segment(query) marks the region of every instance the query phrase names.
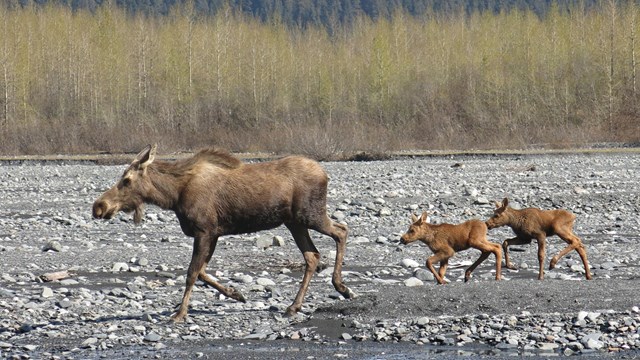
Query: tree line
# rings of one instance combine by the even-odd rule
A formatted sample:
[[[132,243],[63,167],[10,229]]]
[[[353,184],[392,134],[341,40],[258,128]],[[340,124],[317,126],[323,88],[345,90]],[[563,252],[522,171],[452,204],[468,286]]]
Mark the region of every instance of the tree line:
[[[603,1],[595,0],[161,0],[157,1],[145,0],[1,0],[8,8],[25,7],[33,5],[42,6],[49,4],[63,5],[73,10],[88,10],[94,12],[101,6],[114,4],[131,15],[142,13],[148,16],[166,16],[185,6],[191,6],[199,16],[215,16],[222,11],[231,11],[237,14],[242,14],[267,22],[277,19],[288,26],[306,28],[310,26],[321,26],[332,31],[338,26],[351,25],[359,16],[365,16],[375,21],[380,18],[390,19],[398,11],[418,18],[433,14],[448,15],[463,13],[467,15],[477,12],[489,12],[494,14],[515,9],[531,11],[539,17],[544,17],[553,7],[566,11],[580,7],[589,8],[600,5]]]
[[[543,18],[530,8],[496,12],[453,13],[447,16],[431,13],[418,18],[403,10],[377,19],[362,15],[354,18],[350,27],[336,27],[332,33],[322,26],[290,27],[280,21],[267,21],[229,11],[201,17],[193,6],[184,6],[167,16],[133,15],[119,6],[101,6],[93,10],[77,10],[58,5],[0,7],[0,61],[0,152],[6,154],[63,153],[139,150],[141,144],[160,142],[165,150],[188,150],[213,144],[237,151],[265,151],[307,153],[322,158],[359,151],[377,152],[420,148],[444,149],[525,147],[538,144],[561,147],[600,141],[639,141],[638,123],[637,44],[639,6],[632,2],[610,2],[570,11],[555,6]]]

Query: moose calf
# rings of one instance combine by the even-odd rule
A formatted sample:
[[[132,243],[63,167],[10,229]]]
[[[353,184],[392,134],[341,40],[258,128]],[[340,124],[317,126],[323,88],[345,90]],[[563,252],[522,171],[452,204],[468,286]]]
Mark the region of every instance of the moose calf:
[[[501,262],[502,255],[500,245],[489,242],[486,237],[487,227],[484,222],[475,219],[456,225],[444,223],[437,225],[428,224],[427,213],[423,212],[420,218],[412,215],[412,224],[409,229],[401,238],[401,242],[405,245],[418,240],[426,244],[435,254],[427,259],[426,266],[433,274],[439,284],[445,284],[444,278],[449,259],[457,252],[473,247],[481,251],[481,255],[465,272],[465,282],[469,280],[472,271],[492,253],[496,256],[496,280],[501,280]],[[433,264],[435,261],[440,263],[439,272],[435,271]]]
[[[591,275],[586,253],[582,242],[573,232],[573,227],[576,216],[570,212],[562,209],[552,210],[541,210],[536,208],[514,209],[510,207],[508,199],[504,198],[502,203],[496,202],[496,208],[492,217],[485,222],[489,229],[505,226],[509,226],[517,236],[504,241],[502,245],[504,252],[506,267],[510,269],[517,269],[509,260],[508,249],[509,245],[529,244],[534,239],[538,241],[539,281],[544,279],[544,261],[546,240],[547,236],[557,235],[569,245],[551,259],[549,269],[553,269],[561,257],[573,250],[577,251],[584,265],[586,279],[590,281]]]

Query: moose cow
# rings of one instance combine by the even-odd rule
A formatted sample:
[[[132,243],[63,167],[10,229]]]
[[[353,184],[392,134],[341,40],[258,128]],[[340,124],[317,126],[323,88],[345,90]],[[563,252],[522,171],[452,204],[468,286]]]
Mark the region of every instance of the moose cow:
[[[592,278],[586,252],[583,243],[573,232],[573,228],[576,217],[573,213],[563,209],[547,210],[542,210],[535,208],[515,209],[509,206],[509,198],[504,198],[502,203],[496,202],[493,216],[486,221],[488,229],[504,226],[510,227],[516,235],[516,237],[504,240],[502,246],[504,251],[505,265],[508,269],[517,269],[509,260],[508,245],[530,244],[533,239],[537,239],[538,249],[539,272],[538,279],[543,281],[544,275],[544,263],[546,240],[548,236],[557,235],[568,244],[565,248],[552,258],[549,265],[550,270],[554,268],[561,257],[574,250],[579,254],[585,269],[585,276],[588,281]]]
[[[300,288],[293,303],[286,310],[286,315],[293,315],[300,310],[312,276],[318,266],[320,255],[313,243],[308,230],[312,229],[335,239],[337,249],[332,279],[334,288],[347,299],[356,296],[342,281],[342,266],[348,230],[346,226],[332,221],[327,215],[326,203],[328,176],[318,163],[305,157],[291,156],[276,160],[253,164],[244,163],[224,150],[212,148],[202,150],[191,157],[174,161],[154,161],[156,146],[148,146],[140,152],[124,172],[119,181],[93,203],[93,218],[111,219],[119,211],[134,212],[134,223],[142,221],[144,202],[174,211],[185,235],[194,238],[192,257],[187,273],[186,286],[179,309],[172,319],[177,322],[183,321],[187,314],[189,301],[195,282],[199,279],[230,298],[245,302],[241,293],[230,287],[224,287],[206,273],[205,269],[213,254],[219,237],[224,235],[248,233],[275,228],[283,224],[289,229],[306,262],[306,267]]]

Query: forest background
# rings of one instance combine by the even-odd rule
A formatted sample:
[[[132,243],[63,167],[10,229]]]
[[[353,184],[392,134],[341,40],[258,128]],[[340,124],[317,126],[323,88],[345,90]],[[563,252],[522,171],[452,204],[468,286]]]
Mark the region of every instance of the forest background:
[[[475,149],[568,148],[603,142],[639,143],[640,87],[636,74],[640,5],[633,0],[553,1],[483,0],[350,1],[346,0],[160,1],[52,1],[0,0],[0,153],[6,155],[135,152],[147,143],[158,142],[162,152],[187,151],[213,145],[240,152],[302,153],[321,159],[345,157],[358,152],[378,153],[417,149]]]

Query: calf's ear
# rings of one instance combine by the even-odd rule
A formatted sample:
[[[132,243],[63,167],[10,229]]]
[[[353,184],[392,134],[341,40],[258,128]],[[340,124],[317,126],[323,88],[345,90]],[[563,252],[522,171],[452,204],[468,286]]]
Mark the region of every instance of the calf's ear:
[[[418,221],[418,217],[414,214],[413,215],[412,213],[411,218],[412,223],[414,223]]]
[[[428,215],[426,211],[425,210],[422,214],[420,219],[421,223],[424,223],[428,222]]]

